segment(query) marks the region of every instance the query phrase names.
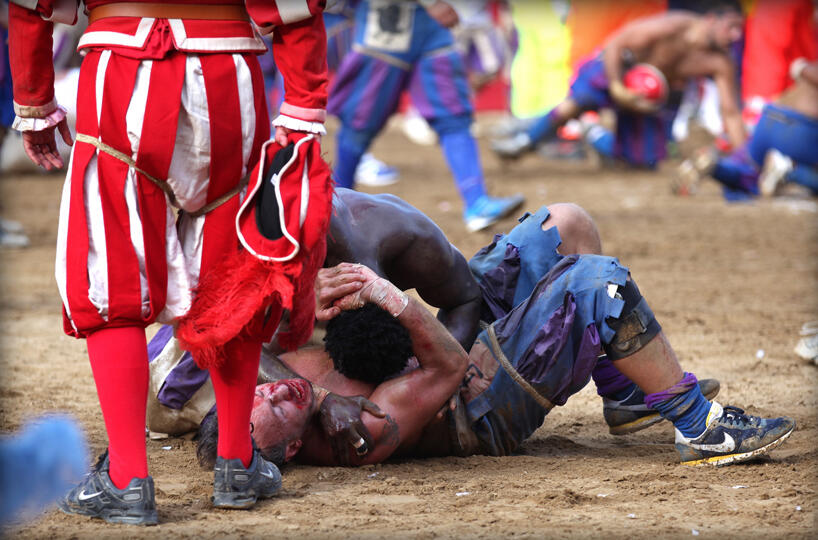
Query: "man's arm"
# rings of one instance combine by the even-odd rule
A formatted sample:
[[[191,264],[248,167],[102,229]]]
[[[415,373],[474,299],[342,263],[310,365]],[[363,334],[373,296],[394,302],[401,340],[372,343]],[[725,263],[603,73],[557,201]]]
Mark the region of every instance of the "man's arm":
[[[418,294],[426,303],[439,308],[437,318],[465,350],[470,348],[478,334],[482,299],[481,291],[471,272],[465,259],[457,249],[444,239],[442,245],[439,245],[434,262],[417,271],[420,281],[415,287]],[[429,244],[425,244],[424,249],[429,249]]]
[[[287,135],[292,132],[306,132],[322,135],[326,132],[323,125],[326,118],[327,86],[328,82],[326,55],[326,33],[323,21],[322,12],[325,4],[325,0],[306,0],[285,10],[278,9],[279,3],[262,0],[244,0],[248,13],[264,35],[272,32],[272,49],[276,65],[284,80],[285,96],[277,118],[272,122],[276,129],[274,139],[283,146],[287,146]]]
[[[721,116],[727,136],[734,149],[740,147],[746,139],[746,134],[738,102],[738,91],[734,66],[732,61],[725,54],[714,54],[709,61],[712,66],[711,72],[718,91]]]
[[[617,105],[626,109],[646,114],[658,111],[658,106],[626,87],[622,80],[624,73],[623,59],[627,51],[642,51],[651,47],[659,40],[674,32],[679,24],[675,17],[655,16],[636,20],[626,25],[612,36],[605,44],[602,54],[602,60],[609,85],[609,92],[612,99]]]
[[[375,303],[393,315],[409,332],[419,367],[407,374],[380,384],[369,397],[387,414],[384,419],[368,417],[363,421],[375,438],[375,447],[365,456],[356,460],[360,464],[380,462],[389,457],[401,444],[418,436],[424,427],[457,389],[464,375],[468,362],[468,356],[466,352],[436,318],[418,302],[410,298],[396,287],[364,266],[342,263],[336,277],[337,283],[348,284],[358,281],[357,291],[332,302],[332,310],[354,309],[366,303]]]
[[[398,244],[400,251],[393,253],[386,251],[383,264],[385,276],[396,285],[404,289],[414,288],[424,302],[439,309],[438,318],[461,345],[468,350],[476,338],[482,302],[482,293],[469,268],[466,259],[448,240],[440,228],[421,212],[401,201],[398,210],[406,215],[407,228],[411,229],[414,240],[407,245]]]
[[[69,145],[73,143],[67,123],[65,109],[59,106],[54,99],[54,71],[52,57],[52,38],[53,24],[50,19],[54,16],[54,1],[42,0],[34,3],[32,10],[13,2],[9,4],[9,57],[13,81],[14,107],[16,117],[12,127],[22,133],[24,150],[33,162],[47,170],[52,170],[64,166],[56,145],[55,130],[59,130],[64,141]],[[76,7],[73,16],[76,21]]]
[[[456,26],[459,22],[459,17],[456,10],[447,2],[442,0],[420,0],[420,4],[424,6],[424,7],[431,17],[444,27],[449,28]]]

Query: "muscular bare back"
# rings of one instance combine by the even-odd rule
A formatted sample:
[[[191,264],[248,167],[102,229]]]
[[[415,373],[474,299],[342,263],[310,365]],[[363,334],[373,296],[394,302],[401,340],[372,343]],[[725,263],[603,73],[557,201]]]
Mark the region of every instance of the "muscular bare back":
[[[707,39],[700,35],[702,16],[681,12],[670,12],[665,14],[639,19],[627,25],[609,41],[608,45],[629,51],[634,62],[645,62],[653,65],[663,72],[671,85],[682,85],[689,78],[703,76],[712,76],[718,65],[728,62],[727,51],[717,47]]]

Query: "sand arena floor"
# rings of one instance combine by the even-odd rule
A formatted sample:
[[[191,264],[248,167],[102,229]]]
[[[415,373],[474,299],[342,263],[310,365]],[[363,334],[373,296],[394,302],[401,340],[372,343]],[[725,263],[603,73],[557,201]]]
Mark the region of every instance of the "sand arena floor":
[[[726,204],[715,185],[708,185],[694,198],[675,198],[669,191],[670,162],[655,173],[600,166],[591,160],[578,163],[546,161],[532,155],[508,168],[484,151],[485,172],[493,194],[524,192],[531,211],[548,202],[573,201],[585,207],[599,224],[604,250],[630,267],[688,371],[722,381],[720,402],[738,405],[757,415],[793,415],[799,424],[796,433],[767,460],[715,470],[686,468],[677,463],[672,427],[667,422],[626,438],[609,436],[592,384],[550,415],[518,455],[503,458],[477,457],[404,461],[353,469],[294,466],[285,469],[283,493],[249,511],[213,511],[209,503],[212,473],[198,469],[191,441],[148,441],[149,464],[156,481],[160,526],[146,529],[112,526],[51,511],[34,522],[5,531],[10,537],[55,539],[116,537],[175,538],[572,538],[576,537],[679,538],[814,538],[816,526],[817,405],[815,392],[818,369],[792,354],[802,323],[818,318],[818,206],[815,201],[767,200],[744,204]],[[86,429],[93,452],[104,450],[106,439],[83,342],[62,335],[53,264],[61,175],[16,174],[0,177],[3,216],[23,222],[33,242],[28,250],[2,251],[0,290],[1,343],[0,428],[12,431],[33,415],[58,409],[73,414]],[[461,205],[438,148],[413,146],[396,130],[389,130],[373,147],[376,155],[400,169],[401,181],[389,189],[430,215],[467,257],[515,222],[511,218],[480,234],[467,234],[460,219]]]

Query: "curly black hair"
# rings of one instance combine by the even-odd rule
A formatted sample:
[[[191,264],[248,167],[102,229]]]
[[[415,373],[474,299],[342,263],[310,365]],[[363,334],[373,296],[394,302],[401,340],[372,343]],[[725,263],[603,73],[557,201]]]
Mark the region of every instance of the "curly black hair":
[[[374,384],[378,384],[397,374],[406,367],[408,360],[413,354],[412,342],[408,331],[393,317],[387,312],[374,304],[368,304],[361,308],[342,312],[328,323],[324,340],[325,349],[332,359],[335,369],[347,377]]]

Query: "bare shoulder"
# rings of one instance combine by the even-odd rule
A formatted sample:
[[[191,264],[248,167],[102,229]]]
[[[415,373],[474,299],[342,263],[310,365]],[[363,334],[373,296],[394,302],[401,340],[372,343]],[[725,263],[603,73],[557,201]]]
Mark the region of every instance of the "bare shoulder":
[[[644,46],[649,42],[675,36],[683,32],[693,23],[698,20],[698,15],[693,14],[682,11],[669,11],[664,13],[643,17],[627,23],[620,31],[615,34],[615,38],[622,42],[626,46]]]

